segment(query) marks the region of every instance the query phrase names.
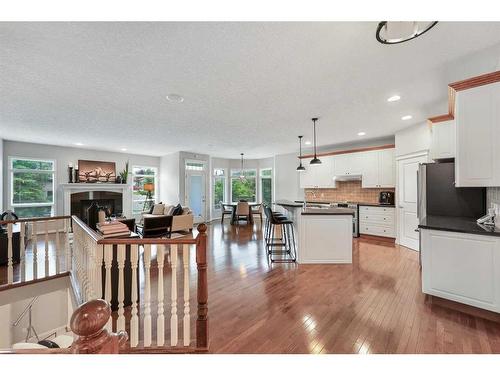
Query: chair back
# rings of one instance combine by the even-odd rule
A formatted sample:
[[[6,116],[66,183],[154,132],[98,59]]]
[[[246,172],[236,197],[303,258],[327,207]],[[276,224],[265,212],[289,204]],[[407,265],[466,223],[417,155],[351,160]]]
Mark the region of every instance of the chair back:
[[[236,215],[248,215],[250,214],[248,202],[241,202],[241,201],[237,203],[236,211]]]
[[[262,212],[262,202],[261,204],[254,205],[251,209],[252,213],[256,213],[257,214]]]
[[[232,212],[233,208],[233,206],[221,203],[223,202],[221,200],[220,204],[222,208],[222,210],[228,212]]]

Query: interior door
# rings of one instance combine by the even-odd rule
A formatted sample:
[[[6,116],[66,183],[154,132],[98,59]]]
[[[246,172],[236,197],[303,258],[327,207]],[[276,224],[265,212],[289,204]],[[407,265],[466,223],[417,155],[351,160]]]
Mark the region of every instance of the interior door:
[[[398,190],[397,190],[399,218],[399,243],[404,246],[419,251],[419,233],[415,230],[418,229],[417,206],[418,201],[417,194],[417,174],[420,164],[427,162],[427,155],[424,155],[405,159],[398,160]]]
[[[206,220],[206,192],[205,173],[196,171],[186,171],[186,203],[190,208],[193,213],[194,217],[194,222],[198,223],[202,222]]]

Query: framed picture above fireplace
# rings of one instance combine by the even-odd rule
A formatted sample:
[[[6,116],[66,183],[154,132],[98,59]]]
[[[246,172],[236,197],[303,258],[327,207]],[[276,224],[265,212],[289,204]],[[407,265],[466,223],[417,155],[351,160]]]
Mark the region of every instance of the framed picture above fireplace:
[[[79,181],[85,183],[115,183],[116,177],[116,167],[115,162],[98,161],[84,160],[78,160],[78,169]]]

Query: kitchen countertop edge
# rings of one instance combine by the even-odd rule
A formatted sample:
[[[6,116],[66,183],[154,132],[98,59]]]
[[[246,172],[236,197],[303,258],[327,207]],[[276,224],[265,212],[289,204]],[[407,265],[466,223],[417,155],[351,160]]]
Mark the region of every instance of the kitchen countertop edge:
[[[422,229],[442,231],[480,235],[500,237],[500,229],[494,227],[490,228],[485,226],[481,226],[477,224],[475,218],[463,217],[430,216],[425,219],[423,224],[419,224],[418,228]]]

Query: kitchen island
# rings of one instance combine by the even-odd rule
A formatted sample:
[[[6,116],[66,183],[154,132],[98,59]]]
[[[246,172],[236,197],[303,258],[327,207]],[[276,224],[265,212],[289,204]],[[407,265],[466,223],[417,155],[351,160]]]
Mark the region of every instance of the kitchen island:
[[[304,208],[299,216],[299,240],[298,263],[352,263],[352,218],[355,213],[353,209],[343,208]]]

